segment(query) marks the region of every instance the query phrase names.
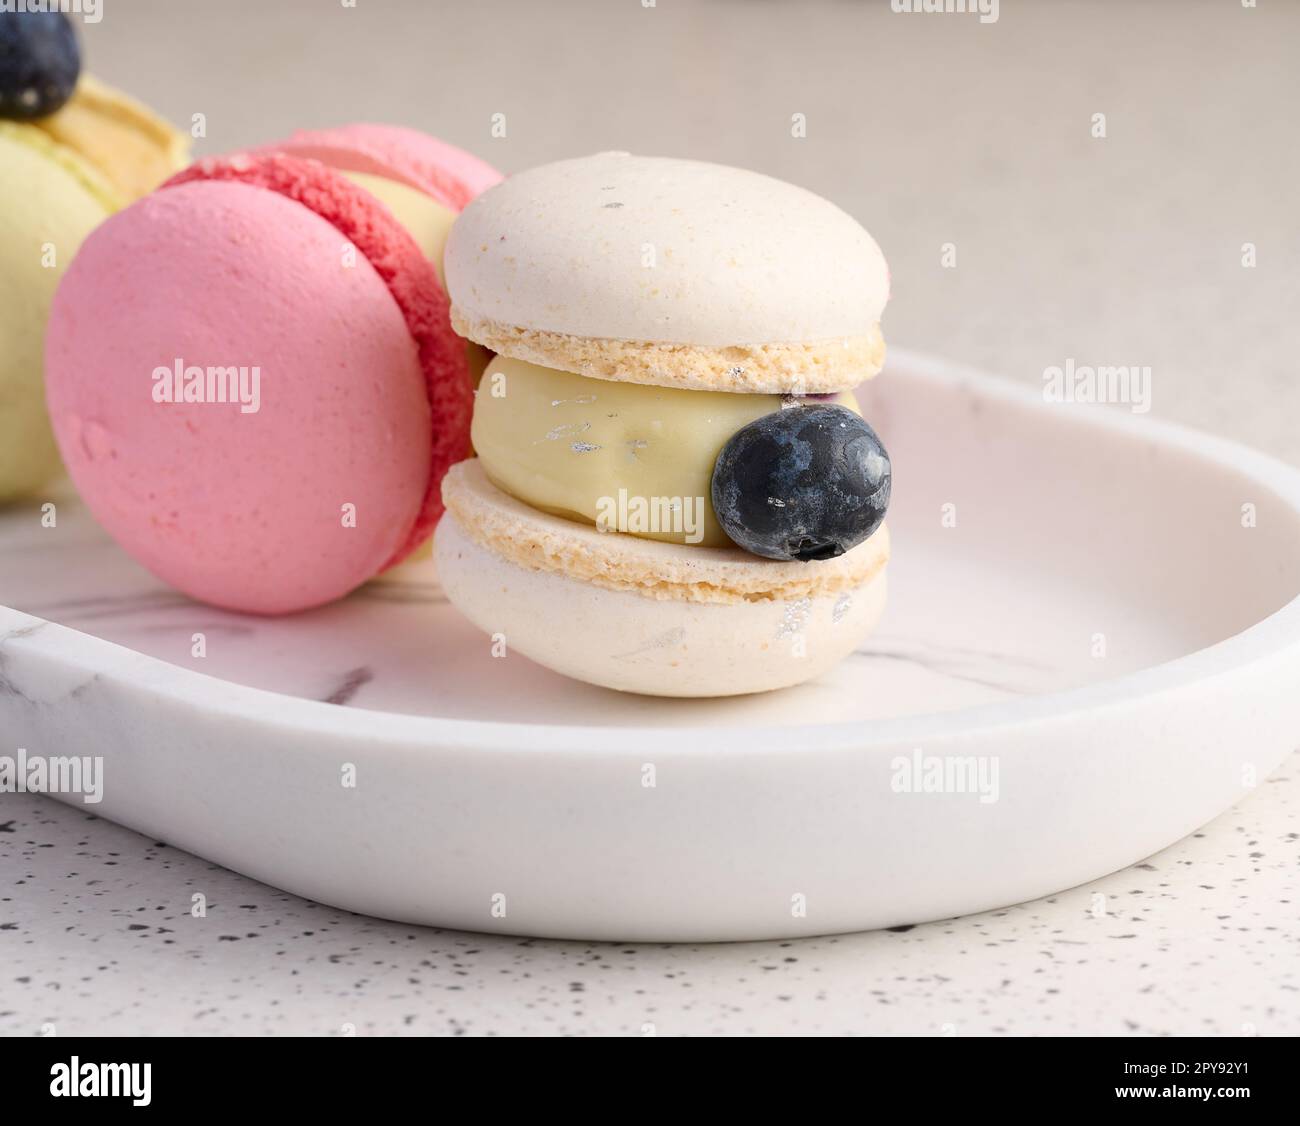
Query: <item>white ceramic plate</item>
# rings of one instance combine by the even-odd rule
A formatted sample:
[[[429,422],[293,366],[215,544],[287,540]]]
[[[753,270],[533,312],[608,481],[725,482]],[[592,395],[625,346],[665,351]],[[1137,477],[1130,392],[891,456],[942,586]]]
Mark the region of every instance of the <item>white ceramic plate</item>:
[[[104,795],[92,811],[273,885],[343,908],[406,921],[540,936],[632,940],[762,939],[906,924],[1009,904],[1078,884],[1134,862],[1192,831],[1248,792],[1296,745],[1300,724],[1300,473],[1247,449],[1107,407],[1061,404],[935,360],[895,353],[887,372],[863,392],[864,411],[887,443],[896,466],[890,603],[881,627],[861,651],[816,683],[760,697],[678,702],[625,696],[568,681],[514,656],[494,660],[487,642],[441,598],[429,562],[408,565],[338,606],[274,622],[214,611],[172,594],[123,556],[73,503],[59,505],[57,527],[43,528],[35,506],[0,516],[0,687],[1,756],[102,755]],[[944,792],[906,792],[937,766],[949,779]]]

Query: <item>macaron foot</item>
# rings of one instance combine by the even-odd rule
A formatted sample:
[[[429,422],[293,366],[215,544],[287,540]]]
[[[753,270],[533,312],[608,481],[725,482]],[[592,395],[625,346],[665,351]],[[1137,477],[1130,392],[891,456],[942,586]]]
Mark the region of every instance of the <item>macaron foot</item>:
[[[453,305],[451,315],[454,331],[492,351],[541,366],[573,372],[590,378],[680,389],[759,394],[829,394],[849,390],[880,372],[885,359],[885,344],[878,324],[867,335],[809,342],[717,346],[583,337],[529,328],[470,316]]]

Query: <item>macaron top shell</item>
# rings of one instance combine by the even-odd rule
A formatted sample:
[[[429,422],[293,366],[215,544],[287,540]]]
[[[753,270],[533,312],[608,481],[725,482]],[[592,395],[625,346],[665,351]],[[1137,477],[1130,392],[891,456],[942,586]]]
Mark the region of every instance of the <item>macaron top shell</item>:
[[[467,206],[454,228],[447,249],[446,274],[458,326],[487,322],[533,333],[717,348],[735,345],[807,344],[873,336],[889,294],[889,273],[878,245],[851,216],[810,191],[754,172],[707,163],[609,152],[545,165],[511,177]],[[499,340],[479,340],[512,355]]]
[[[264,148],[320,161],[337,170],[384,176],[424,192],[440,203],[459,212],[479,194],[501,181],[502,176],[497,170],[474,155],[427,134],[400,126],[358,123],[325,130],[303,130]]]

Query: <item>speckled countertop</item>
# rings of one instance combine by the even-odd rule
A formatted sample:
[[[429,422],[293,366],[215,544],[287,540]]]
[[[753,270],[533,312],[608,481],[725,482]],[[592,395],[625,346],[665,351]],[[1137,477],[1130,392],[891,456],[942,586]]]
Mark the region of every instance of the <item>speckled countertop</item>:
[[[963,1035],[1000,1034],[1300,1034],[1300,976],[1296,951],[1300,897],[1300,759],[1294,757],[1268,783],[1202,831],[1127,871],[1045,899],[991,913],[897,930],[795,941],[694,946],[591,944],[497,937],[403,926],[333,910],[266,887],[46,798],[5,795],[0,825],[0,1034],[37,1034],[48,1024],[61,1034],[517,1034],[675,1035],[832,1034]],[[191,916],[193,894],[206,897],[206,916]]]
[[[821,191],[868,221],[894,267],[889,339],[1036,382],[1045,366],[1065,360],[1152,365],[1153,415],[1193,423],[1300,463],[1300,389],[1292,359],[1300,348],[1300,222],[1287,185],[1300,176],[1299,74],[1288,51],[1300,33],[1300,5],[1220,3],[1038,6],[1003,0],[998,24],[982,28],[973,17],[892,15],[887,4],[600,3],[433,5],[408,0],[364,0],[354,9],[304,0],[185,5],[184,32],[175,31],[179,0],[112,5],[84,38],[93,67],[181,121],[207,115],[207,152],[343,119],[394,119],[429,129],[513,169],[602,147],[669,153],[758,167]],[[1300,760],[1294,757],[1234,810],[1143,864],[1086,886],[1003,911],[895,931],[790,942],[707,946],[609,946],[476,936],[383,923],[305,902],[41,797],[0,796],[0,1032],[384,1034],[1124,1033],[1299,1034]],[[1088,136],[1092,113],[1108,113],[1107,140]],[[1241,244],[1258,244],[1258,268],[1241,269]],[[508,137],[489,138],[494,112],[508,113]],[[958,269],[940,268],[940,245],[956,244]],[[806,113],[808,137],[790,139],[793,112]],[[192,894],[206,896],[206,917],[190,915]]]

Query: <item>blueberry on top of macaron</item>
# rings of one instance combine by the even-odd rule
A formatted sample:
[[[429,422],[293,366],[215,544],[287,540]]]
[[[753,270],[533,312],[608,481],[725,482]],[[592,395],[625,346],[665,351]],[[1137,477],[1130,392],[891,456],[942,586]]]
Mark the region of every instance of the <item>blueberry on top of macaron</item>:
[[[0,118],[32,120],[52,115],[70,99],[77,84],[81,67],[81,55],[74,29],[67,15],[53,11],[49,12],[0,12]]]
[[[799,405],[764,415],[737,431],[719,454],[711,481],[714,511],[725,533],[741,548],[763,557],[782,560],[825,560],[844,554],[868,538],[882,524],[890,497],[892,476],[890,458],[874,430],[854,412],[838,405]]]

